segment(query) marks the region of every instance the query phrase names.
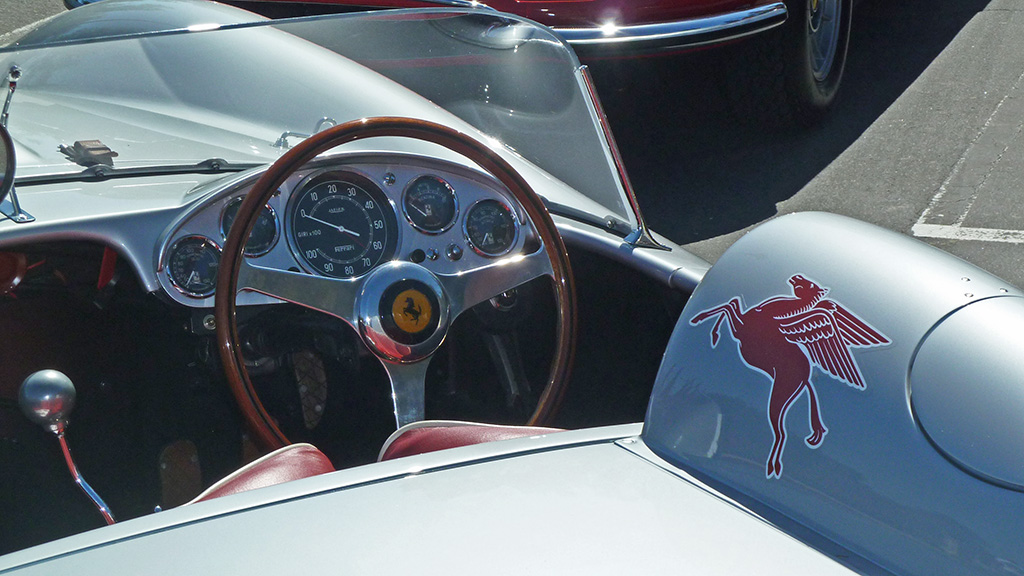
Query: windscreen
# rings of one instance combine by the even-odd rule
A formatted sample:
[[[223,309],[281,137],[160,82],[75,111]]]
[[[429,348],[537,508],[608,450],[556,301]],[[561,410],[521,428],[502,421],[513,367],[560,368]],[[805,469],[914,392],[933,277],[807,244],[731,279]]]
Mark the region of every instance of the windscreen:
[[[119,34],[98,9],[112,0],[68,12],[77,21],[62,28],[59,17],[0,51],[0,66],[20,65],[24,73],[12,111],[10,129],[17,143],[30,149],[29,159],[44,165],[55,152],[54,138],[65,143],[79,138],[62,133],[75,122],[78,132],[136,144],[117,149],[120,162],[200,162],[214,156],[235,162],[273,161],[273,144],[287,143],[332,123],[379,115],[416,115],[417,104],[380,81],[378,74],[401,85],[514,150],[518,154],[608,209],[609,215],[631,225],[635,223],[575,55],[552,31],[516,17],[482,10],[458,11],[443,9],[381,11],[272,21],[257,20],[164,28],[159,14],[134,19],[128,34]],[[185,139],[144,146],[151,130]],[[92,15],[108,24],[90,27]]]

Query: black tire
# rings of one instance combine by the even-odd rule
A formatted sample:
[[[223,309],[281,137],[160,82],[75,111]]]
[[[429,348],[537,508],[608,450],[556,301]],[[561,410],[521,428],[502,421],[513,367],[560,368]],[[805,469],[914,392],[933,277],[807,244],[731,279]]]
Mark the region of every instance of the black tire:
[[[787,4],[789,16],[784,25],[737,46],[730,59],[726,76],[728,96],[738,117],[772,128],[791,126],[807,127],[818,123],[835,102],[845,66],[852,19],[852,0],[789,0]]]

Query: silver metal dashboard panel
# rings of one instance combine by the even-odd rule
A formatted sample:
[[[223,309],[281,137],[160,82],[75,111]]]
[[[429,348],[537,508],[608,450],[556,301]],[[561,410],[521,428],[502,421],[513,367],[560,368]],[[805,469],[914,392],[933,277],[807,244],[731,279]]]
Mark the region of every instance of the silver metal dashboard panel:
[[[395,260],[409,260],[416,251],[428,258],[421,264],[435,274],[450,275],[492,264],[495,259],[482,256],[469,249],[467,240],[463,237],[461,225],[439,234],[427,234],[418,231],[401,216],[401,195],[407,184],[425,173],[441,176],[453,186],[463,204],[470,205],[484,198],[497,199],[509,204],[509,198],[498,183],[481,173],[456,164],[425,157],[405,155],[374,154],[350,156],[319,161],[299,171],[287,180],[269,204],[281,218],[284,238],[264,255],[247,259],[255,266],[284,270],[299,270],[306,266],[296,255],[289,231],[292,225],[289,202],[298,185],[311,173],[324,170],[336,170],[352,172],[368,178],[382,189],[390,202],[391,218],[397,236],[398,248],[394,256]],[[206,308],[213,306],[213,296],[202,298],[191,297],[174,288],[165,271],[169,248],[182,237],[200,235],[215,239],[220,238],[221,218],[224,207],[234,199],[246,194],[254,181],[246,180],[234,186],[219,190],[191,206],[170,225],[159,243],[156,256],[158,281],[165,292],[178,303],[191,307]],[[276,299],[246,291],[238,296],[239,305],[278,303]],[[523,233],[511,250],[518,252],[531,237],[531,224],[525,223]],[[462,256],[456,260],[446,257],[449,246],[458,246]],[[517,218],[524,221],[524,213],[516,206]]]
[[[157,176],[110,181],[23,186],[23,203],[32,208],[38,221],[20,225],[0,221],[0,247],[15,248],[20,244],[67,240],[94,242],[114,249],[132,265],[146,291],[164,291],[178,302],[191,307],[212,307],[212,298],[197,299],[184,296],[170,284],[162,270],[166,248],[177,238],[197,231],[219,242],[219,216],[224,204],[248,190],[262,172],[262,168],[236,174]],[[558,215],[553,216],[567,244],[603,254],[684,292],[690,292],[710,265],[663,238],[662,242],[673,249],[666,251],[632,248],[619,235]],[[421,155],[354,151],[329,161],[339,166],[358,166],[365,163],[377,178],[389,171],[396,175],[395,189],[401,191],[401,178],[412,178],[424,171],[458,174],[458,182],[469,184],[467,199],[494,187],[492,180],[458,160]],[[413,234],[410,226],[409,235],[417,240],[407,245],[407,252],[417,248],[442,252],[461,227],[454,227],[442,235]],[[286,268],[296,265],[283,237],[268,254],[254,260]],[[539,173],[531,175],[534,186],[557,197],[564,185]],[[242,304],[264,304],[278,301],[251,292],[242,299]],[[280,218],[285,218],[284,207],[279,196],[270,201]],[[437,264],[444,273],[449,267],[442,255]]]

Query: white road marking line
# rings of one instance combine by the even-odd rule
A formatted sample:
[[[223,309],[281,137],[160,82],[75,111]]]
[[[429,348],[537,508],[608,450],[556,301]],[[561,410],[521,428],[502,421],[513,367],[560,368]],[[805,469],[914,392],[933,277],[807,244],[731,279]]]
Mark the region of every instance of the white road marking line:
[[[1016,97],[1017,90],[1024,78],[1023,71],[1006,95],[1000,100],[977,134],[954,165],[949,174],[940,186],[937,192],[912,228],[912,234],[917,237],[1024,244],[1024,231],[1014,230],[964,227],[963,224],[978,198],[977,191],[984,185],[992,171],[991,167],[975,189],[959,216],[953,225],[929,224],[928,219],[940,204],[948,192],[950,185],[961,172],[968,160],[983,138],[1006,103],[1011,100],[1011,96]],[[997,155],[996,164],[1006,154],[1012,143],[1012,138]],[[1014,138],[1019,135],[1024,128],[1024,124],[1018,124]]]
[[[1024,231],[965,227],[957,225],[945,225],[925,224],[919,222],[912,227],[913,236],[942,239],[966,240],[1003,243],[1024,244]]]
[[[9,43],[9,42],[18,38],[25,33],[55,18],[64,11],[50,16],[41,20],[37,21],[0,35],[0,46],[4,46]]]

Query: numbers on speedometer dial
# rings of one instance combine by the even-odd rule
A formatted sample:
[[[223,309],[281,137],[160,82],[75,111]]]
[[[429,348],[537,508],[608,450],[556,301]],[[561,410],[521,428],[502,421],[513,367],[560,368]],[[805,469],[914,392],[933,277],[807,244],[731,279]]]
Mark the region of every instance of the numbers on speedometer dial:
[[[368,179],[353,173],[336,171],[317,174],[300,184],[292,198],[290,210],[290,237],[296,256],[308,270],[332,277],[355,277],[365,274],[378,264],[392,258],[397,241],[397,229],[392,208],[381,190]]]

